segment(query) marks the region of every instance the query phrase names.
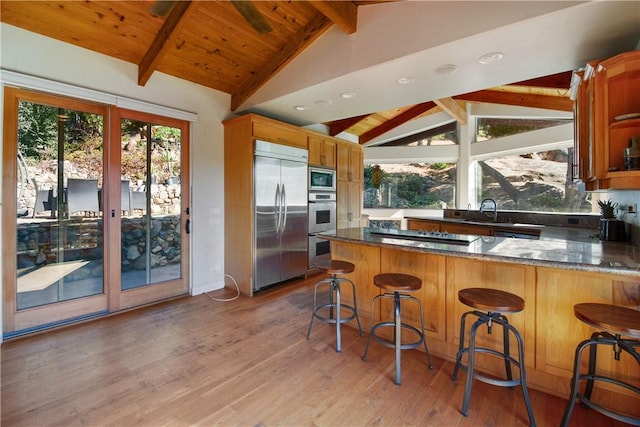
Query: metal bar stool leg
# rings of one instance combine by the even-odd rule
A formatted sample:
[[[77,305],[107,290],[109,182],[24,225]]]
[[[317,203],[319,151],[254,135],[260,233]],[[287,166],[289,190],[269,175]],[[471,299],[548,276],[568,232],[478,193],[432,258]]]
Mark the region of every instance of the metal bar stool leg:
[[[427,346],[425,329],[424,324],[424,314],[422,304],[419,299],[414,299],[415,300],[419,307],[421,324],[421,328],[423,340],[425,351],[427,358],[429,369],[433,369],[433,367],[429,351]]]
[[[522,389],[526,407],[531,427],[536,425],[536,424],[533,412],[532,406],[528,389],[526,382],[526,371],[524,363],[524,346],[522,338],[519,332],[514,327],[507,323],[506,322],[503,326],[504,329],[509,329],[515,336],[518,343],[518,350],[519,356],[518,365],[517,365],[520,371],[520,382]],[[513,378],[509,378],[510,381]]]
[[[352,288],[353,302],[354,312],[358,313],[357,312],[357,302],[355,285],[352,281],[348,279],[344,279],[344,281],[348,282],[351,284]],[[356,315],[356,319],[359,331],[361,338],[363,335],[363,333],[360,321],[359,320],[359,316]]]
[[[480,318],[470,327],[469,340],[468,361],[466,382],[465,386],[465,390],[461,412],[465,417],[468,416],[471,394],[474,376],[475,350],[475,339],[477,330],[482,324],[486,323],[486,319]]]
[[[383,295],[378,295],[372,300],[371,317],[371,321],[370,323],[373,328],[375,317],[375,307],[376,301],[383,297]],[[367,343],[362,358],[363,361],[366,361],[366,358],[370,343],[372,335],[373,335],[373,331],[370,331],[370,332],[367,339]]]
[[[466,312],[461,316],[459,346],[458,351],[456,357],[456,363],[452,375],[452,380],[456,380],[458,371],[461,366],[461,360],[463,355],[466,351],[464,347],[465,341],[465,335],[466,327],[465,329],[466,317],[472,312]]]
[[[341,295],[340,286],[338,282],[334,278],[332,282],[332,287],[336,294],[336,351],[341,353]]]
[[[582,353],[585,347],[591,345],[595,345],[597,344],[590,339],[581,342],[576,348],[574,362],[574,370],[572,380],[571,392],[566,410],[560,425],[563,427],[567,426],[575,405],[579,389],[580,373],[580,362],[582,357]]]
[[[509,330],[508,326],[509,326],[506,316],[499,315],[500,319],[504,322],[503,327],[503,338],[504,358],[506,377],[508,381],[513,379],[511,367],[510,356]],[[520,342],[520,340],[517,341]]]
[[[395,385],[401,385],[401,319],[401,315],[400,296],[398,292],[394,292],[394,332],[395,354]]]

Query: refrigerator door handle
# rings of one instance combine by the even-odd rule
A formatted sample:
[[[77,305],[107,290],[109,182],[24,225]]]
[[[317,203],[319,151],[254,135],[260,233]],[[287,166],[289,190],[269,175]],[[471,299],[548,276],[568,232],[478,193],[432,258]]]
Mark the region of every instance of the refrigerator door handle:
[[[275,198],[274,203],[275,217],[274,222],[275,220],[275,230],[277,235],[281,234],[280,233],[281,219],[281,209],[280,200],[281,196],[280,189],[280,185],[279,182],[276,186]]]
[[[286,227],[287,217],[287,213],[286,193],[285,186],[286,185],[282,184],[281,201],[281,207],[282,205],[284,211],[283,214],[283,219],[281,227],[281,233],[284,233]]]

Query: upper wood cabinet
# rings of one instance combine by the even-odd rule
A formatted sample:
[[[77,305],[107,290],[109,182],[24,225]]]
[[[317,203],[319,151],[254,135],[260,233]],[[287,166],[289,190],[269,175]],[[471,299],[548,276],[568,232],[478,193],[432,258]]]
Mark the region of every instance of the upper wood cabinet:
[[[364,167],[363,162],[363,151],[362,147],[355,143],[339,142],[337,146],[337,179],[340,181],[351,181],[362,182],[363,180]]]
[[[585,185],[587,190],[592,190],[596,179],[595,172],[595,161],[594,157],[595,151],[593,126],[595,121],[594,114],[594,78],[595,68],[593,63],[588,63],[585,69],[574,73],[572,85],[577,85],[575,89],[577,94],[574,105],[574,147],[573,178],[582,181]]]
[[[587,190],[612,189],[640,189],[640,170],[626,170],[624,162],[624,149],[628,147],[633,136],[640,136],[640,51],[632,51],[601,61],[590,62],[587,66],[576,101],[576,146],[578,150],[577,162],[578,176],[585,182]]]
[[[361,227],[361,222],[363,199],[363,191],[362,182],[337,180],[337,187],[336,221],[338,229],[357,227]]]
[[[335,140],[329,137],[325,137],[313,135],[309,135],[308,140],[309,162],[310,165],[319,166],[335,169],[336,167],[336,146],[337,144]]]
[[[363,199],[363,174],[364,170],[363,159],[363,148],[357,144],[339,141],[337,145],[337,228],[342,228],[359,227],[361,224],[361,218]]]
[[[307,133],[302,129],[263,117],[252,115],[252,136],[256,139],[262,139],[279,144],[292,146],[307,149]]]

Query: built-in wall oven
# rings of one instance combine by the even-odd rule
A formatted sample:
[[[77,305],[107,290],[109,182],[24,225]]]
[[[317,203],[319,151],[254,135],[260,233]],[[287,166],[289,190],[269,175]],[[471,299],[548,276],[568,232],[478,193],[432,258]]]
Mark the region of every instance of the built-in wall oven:
[[[325,239],[318,238],[316,234],[322,232],[328,232],[335,231],[336,227],[336,193],[332,191],[325,191],[321,192],[315,191],[309,191],[308,215],[309,221],[308,251],[309,257],[308,265],[309,269],[313,269],[320,260],[331,259],[330,248],[330,242]]]

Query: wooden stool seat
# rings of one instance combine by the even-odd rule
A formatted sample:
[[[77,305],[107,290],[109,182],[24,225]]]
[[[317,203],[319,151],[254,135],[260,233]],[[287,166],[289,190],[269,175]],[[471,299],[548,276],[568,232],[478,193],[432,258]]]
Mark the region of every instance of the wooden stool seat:
[[[521,312],[524,308],[524,300],[519,296],[506,292],[494,289],[484,288],[467,288],[459,291],[458,294],[459,301],[468,306],[489,312],[510,313]]]
[[[327,260],[329,261],[324,261],[318,264],[316,267],[319,271],[330,274],[348,274],[354,272],[355,268],[354,264],[346,261],[336,260]]]
[[[609,304],[595,303],[579,303],[574,306],[574,313],[577,319],[599,330],[593,333],[590,338],[579,343],[576,348],[575,355],[571,391],[561,424],[562,427],[568,426],[576,401],[579,400],[584,406],[601,413],[613,419],[640,427],[640,418],[638,418],[617,412],[603,403],[597,403],[592,398],[595,381],[602,382],[628,390],[640,397],[640,387],[625,380],[623,377],[616,377],[606,372],[597,372],[598,347],[605,346],[612,346],[614,359],[619,361],[624,353],[636,360],[640,367],[640,320],[640,311],[629,308]],[[587,372],[582,372],[582,352],[589,348]],[[581,392],[580,381],[586,382],[585,388]]]
[[[383,274],[379,274],[374,277],[374,285],[384,290],[391,291],[401,291],[412,292],[421,289],[422,285],[421,279],[411,275],[399,273],[385,273]]]
[[[574,305],[574,314],[578,319],[591,326],[616,334],[626,335],[640,339],[640,311],[629,308],[599,303],[582,303]]]
[[[422,289],[422,279],[411,275],[400,273],[384,273],[374,276],[373,282],[375,286],[387,292],[375,296],[372,301],[371,318],[371,328],[362,359],[366,360],[371,338],[384,346],[395,349],[395,385],[401,385],[401,351],[416,348],[422,345],[426,353],[429,369],[433,369],[433,367],[427,345],[424,324],[424,316],[421,300],[405,293]],[[402,301],[416,303],[419,308],[421,326],[418,328],[402,321]],[[376,302],[382,299],[393,299],[393,319],[374,323]],[[376,333],[382,328],[393,328],[392,341]],[[402,329],[418,338],[411,342],[403,342]]]

